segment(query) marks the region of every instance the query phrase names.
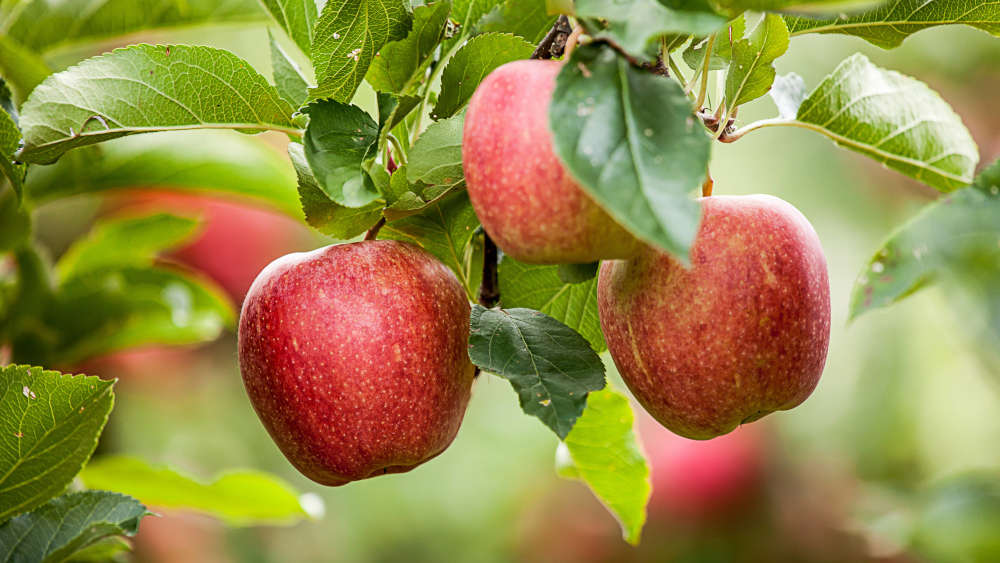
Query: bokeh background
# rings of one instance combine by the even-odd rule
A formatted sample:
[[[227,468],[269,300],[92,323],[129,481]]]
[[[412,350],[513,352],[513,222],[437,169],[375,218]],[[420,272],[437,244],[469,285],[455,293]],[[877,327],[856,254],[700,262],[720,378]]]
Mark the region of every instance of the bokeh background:
[[[640,416],[640,434],[653,466],[654,495],[640,548],[626,546],[613,519],[581,484],[557,479],[553,466],[556,439],[547,428],[521,413],[508,382],[489,376],[479,377],[458,439],[443,455],[415,471],[327,489],[304,479],[285,461],[256,418],[241,387],[233,332],[200,349],[139,350],[91,362],[89,372],[121,378],[116,406],[97,453],[129,453],[206,478],[233,467],[259,468],[282,476],[300,490],[320,496],[326,515],[288,527],[227,528],[207,517],[168,511],[143,521],[136,543],[136,560],[150,562],[335,562],[784,561],[1000,561],[1000,370],[985,357],[1000,344],[981,339],[973,307],[958,308],[953,287],[927,289],[893,307],[847,322],[848,294],[859,271],[886,235],[938,194],[806,130],[772,128],[754,132],[735,144],[715,146],[711,168],[718,194],[770,193],[794,203],[812,222],[825,246],[831,277],[833,324],[827,369],[813,396],[796,410],[774,415],[707,444],[679,439]],[[97,217],[130,208],[198,211],[206,221],[202,237],[173,257],[214,276],[238,302],[259,268],[288,251],[314,248],[329,242],[289,218],[239,202],[152,193],[138,189],[111,197],[78,197],[42,208],[38,221],[39,236],[56,256]],[[949,27],[919,32],[894,51],[883,51],[853,37],[801,36],[777,63],[779,74],[795,70],[813,87],[844,58],[859,50],[878,64],[925,80],[957,109],[979,144],[984,165],[1000,157],[1000,41],[969,28]],[[129,37],[127,41],[209,44],[230,49],[269,76],[266,28],[204,28]],[[766,97],[741,110],[741,123],[777,113]],[[64,51],[56,58],[65,65],[98,52]],[[285,142],[279,135],[258,137],[282,155]],[[358,103],[373,110],[374,94],[363,89]]]

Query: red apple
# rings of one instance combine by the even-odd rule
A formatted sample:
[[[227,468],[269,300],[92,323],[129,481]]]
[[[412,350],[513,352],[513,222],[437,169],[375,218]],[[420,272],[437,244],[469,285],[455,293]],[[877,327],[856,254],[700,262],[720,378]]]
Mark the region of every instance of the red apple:
[[[334,486],[387,473],[406,472],[440,454],[455,439],[470,396],[474,370],[467,353],[470,307],[465,291],[452,272],[428,252],[409,244],[386,239],[331,246],[283,257],[268,265],[253,283],[243,305],[239,328],[239,361],[247,393],[259,417],[283,453],[296,468],[318,483]]]
[[[599,275],[598,302],[601,324],[611,355],[623,378],[639,402],[658,421],[676,434],[695,439],[710,439],[778,410],[790,409],[802,403],[813,391],[822,373],[828,346],[830,322],[829,283],[825,259],[818,237],[807,219],[791,205],[770,195],[703,197],[703,219],[691,251],[692,268],[687,269],[670,255],[650,247],[632,260],[604,262]]]
[[[506,254],[523,262],[548,264],[583,263],[633,256],[641,244],[587,195],[565,169],[553,151],[548,118],[549,102],[561,64],[555,61],[523,60],[509,63],[496,69],[482,81],[470,101],[465,120],[463,139],[463,167],[471,202],[486,231]]]

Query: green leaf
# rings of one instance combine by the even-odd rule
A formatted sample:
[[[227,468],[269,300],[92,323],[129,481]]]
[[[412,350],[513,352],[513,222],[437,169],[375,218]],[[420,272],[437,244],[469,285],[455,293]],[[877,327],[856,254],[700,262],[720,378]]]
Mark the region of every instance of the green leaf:
[[[0,257],[6,252],[15,249],[28,240],[31,232],[31,217],[27,210],[22,207],[15,193],[2,187],[0,182]]]
[[[294,107],[300,107],[306,100],[308,96],[308,83],[298,66],[280,46],[268,30],[273,77],[279,95]],[[313,0],[307,0],[310,4]]]
[[[216,339],[224,328],[234,326],[235,312],[224,292],[206,279],[167,269],[142,267],[123,267],[110,271],[98,271],[73,277],[59,288],[56,301],[46,319],[49,326],[58,327],[60,338],[57,349],[52,351],[50,363],[67,364],[115,351],[146,345],[180,345],[207,342]]]
[[[328,0],[315,27],[311,58],[316,74],[318,86],[310,91],[310,96],[315,99],[329,97],[341,102],[349,102],[364,78],[376,54],[387,42],[402,39],[410,28],[411,17],[403,0]]]
[[[227,471],[208,482],[202,482],[166,466],[150,464],[140,459],[123,456],[99,457],[87,465],[79,476],[87,488],[110,490],[127,494],[150,506],[158,508],[192,510],[218,518],[232,526],[244,526],[274,524],[291,524],[310,516],[301,504],[298,495],[289,484],[275,476],[252,470]]]
[[[25,172],[24,166],[13,163],[13,155],[18,150],[21,134],[12,116],[6,111],[0,110],[0,186],[3,186],[3,177],[7,178],[16,193],[20,195]]]
[[[303,146],[298,143],[290,143],[287,148],[298,177],[298,187],[303,211],[308,224],[322,233],[338,239],[346,240],[362,234],[377,222],[381,213],[382,203],[377,201],[359,208],[345,207],[332,200],[321,188],[313,175],[306,159]]]
[[[712,8],[721,12],[735,15],[748,11],[777,11],[781,10],[802,13],[824,14],[837,13],[842,13],[846,11],[867,8],[871,5],[886,0],[712,0]]]
[[[809,96],[799,108],[796,121],[790,123],[823,133],[840,145],[868,156],[891,168],[943,191],[952,190],[970,183],[979,157],[976,145],[961,119],[939,95],[921,82],[896,72],[878,68],[861,54],[856,54],[841,63]]]
[[[132,550],[132,546],[127,540],[120,536],[110,536],[96,542],[86,547],[74,554],[71,560],[72,563],[129,563],[128,555]]]
[[[509,62],[530,57],[535,47],[520,37],[510,34],[487,33],[472,38],[451,58],[443,72],[441,80],[441,91],[431,115],[435,119],[449,118],[459,112],[469,100],[481,81],[491,72],[498,67]]]
[[[567,284],[578,284],[595,279],[599,269],[600,262],[591,262],[593,263],[573,264],[561,264],[557,266],[557,274],[561,281]]]
[[[733,46],[744,37],[746,24],[745,17],[741,16],[735,19],[726,27],[717,32],[709,62],[709,70],[718,70],[727,68],[732,61],[733,55]],[[702,68],[708,41],[708,37],[697,37],[692,40],[688,48],[683,51],[682,58],[691,69],[698,69]],[[683,34],[673,41],[683,40]]]
[[[874,8],[860,13],[840,14],[830,18],[818,19],[790,15],[784,16],[792,36],[810,33],[836,33],[856,36],[885,49],[897,47],[910,35],[924,29],[940,25],[962,24],[983,30],[995,36],[1000,35],[1000,4],[989,0],[969,0],[965,1],[945,0],[900,0],[892,2],[885,2]]]
[[[464,115],[460,115],[431,124],[420,136],[410,151],[407,173],[407,177],[411,182],[418,181],[434,185],[453,186],[465,180],[462,165],[462,142],[464,122]]]
[[[1000,273],[1000,162],[996,162],[979,175],[974,185],[956,191],[929,205],[918,215],[894,232],[870,260],[855,283],[851,296],[850,315],[852,319],[871,310],[893,304],[944,276],[963,278],[976,275]],[[1000,279],[993,280],[994,287]]]
[[[261,0],[265,7],[269,11],[273,18],[284,30],[306,56],[310,56],[313,29],[318,16],[316,0]]]
[[[470,299],[474,300],[481,280],[483,259],[482,246],[474,236],[479,223],[465,191],[459,191],[445,197],[418,214],[387,223],[379,232],[379,238],[399,240],[420,246],[435,256],[452,269],[465,288]]]
[[[140,2],[132,0],[61,0],[57,2],[21,2],[12,19],[2,25],[6,33],[34,51],[46,51],[69,43],[91,42],[154,28],[171,28],[210,23],[259,21],[265,16],[256,0],[144,0]]]
[[[36,88],[23,106],[20,122],[26,144],[19,157],[26,162],[49,163],[70,149],[136,133],[178,129],[227,128],[255,131],[267,129],[294,131],[290,119],[292,109],[270,84],[247,63],[227,51],[203,46],[174,45],[170,46],[135,45],[87,60],[65,71],[52,75]]]
[[[576,0],[576,17],[602,18],[608,21],[607,32],[615,38],[627,52],[640,53],[655,39],[666,34],[679,33],[698,35],[707,35],[715,31],[726,23],[726,19],[711,12],[679,10],[667,6],[657,0]]]
[[[732,63],[727,74],[725,87],[727,107],[731,109],[764,95],[769,91],[775,78],[776,72],[772,62],[785,53],[789,44],[788,31],[781,16],[774,14],[768,14],[747,37],[736,40],[732,47]]]
[[[467,29],[476,26],[484,16],[492,10],[503,4],[503,0],[454,0],[452,10],[451,18],[459,24]]]
[[[64,490],[91,455],[113,405],[112,381],[104,381],[96,377],[70,376],[36,367],[10,365],[0,368],[0,522],[41,505]]]
[[[414,8],[412,28],[405,38],[386,44],[372,63],[367,72],[366,79],[376,91],[403,94],[415,94],[419,85],[423,80],[434,52],[443,37],[451,6],[449,0],[443,0]]]
[[[807,98],[807,93],[805,83],[801,76],[793,72],[785,75],[779,75],[775,77],[773,86],[769,93],[777,108],[781,119],[794,119],[802,102]]]
[[[574,330],[584,337],[595,351],[601,352],[607,349],[600,326],[597,307],[597,279],[593,278],[586,282],[570,284],[562,280],[559,274],[559,266],[527,264],[516,261],[508,256],[504,256],[499,266],[499,282],[502,304],[509,308],[524,308],[538,310],[556,319]]]
[[[480,29],[484,32],[491,32],[510,33],[521,37],[533,44],[539,43],[546,35],[558,17],[547,12],[545,0],[506,0],[501,6],[487,14],[480,22]]]
[[[304,137],[305,156],[320,187],[335,203],[354,208],[363,207],[377,200],[380,195],[362,168],[363,161],[371,157],[379,134],[378,125],[366,112],[357,107],[330,100],[323,100],[309,105],[304,110],[311,118]]]
[[[562,439],[566,438],[584,410],[589,392],[602,389],[605,385],[605,365],[581,335],[552,317],[531,309],[487,309],[477,304],[472,308],[469,355],[473,363],[482,370],[507,379],[518,394],[521,407],[525,413],[537,417]]]
[[[45,79],[52,72],[47,64],[40,56],[21,44],[11,37],[0,33],[0,74],[9,83],[19,105],[25,100],[33,89]],[[33,6],[40,3],[32,3]]]
[[[216,193],[245,198],[297,218],[301,217],[294,174],[280,153],[262,139],[227,131],[183,131],[155,133],[110,141],[97,147],[90,147],[70,152],[52,166],[32,166],[31,174],[26,180],[24,198],[31,205],[37,205],[73,195],[119,189],[150,188]]]
[[[616,220],[637,236],[686,261],[700,220],[700,207],[688,194],[702,185],[709,156],[710,140],[693,116],[690,102],[678,83],[634,68],[611,50],[593,46],[583,46],[575,50],[558,75],[549,113],[555,151],[572,175]]]
[[[86,491],[67,494],[54,499],[30,513],[22,515],[0,526],[0,558],[4,561],[33,561],[43,563],[58,563],[69,560],[83,550],[109,537],[122,536],[134,536],[138,531],[140,519],[151,514],[138,500],[122,495],[103,491]]]
[[[601,501],[618,518],[625,540],[634,545],[639,543],[641,531],[646,519],[646,505],[651,495],[650,472],[633,429],[633,414],[627,398],[612,388],[590,393],[585,410],[564,442],[573,470],[560,472],[584,481]]]
[[[192,237],[198,225],[197,219],[162,213],[141,216],[117,218],[104,221],[96,225],[87,236],[76,240],[60,259],[56,266],[58,277],[64,282],[74,277],[99,270],[124,266],[150,266],[157,255],[161,252],[179,245]]]

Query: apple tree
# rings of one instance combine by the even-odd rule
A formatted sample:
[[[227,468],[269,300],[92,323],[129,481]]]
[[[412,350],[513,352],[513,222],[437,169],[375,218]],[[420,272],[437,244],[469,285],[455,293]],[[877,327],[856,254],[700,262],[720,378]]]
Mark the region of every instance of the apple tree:
[[[864,262],[849,305],[851,317],[894,303],[931,283],[946,283],[987,310],[991,342],[1000,338],[1000,164],[979,167],[979,151],[955,110],[926,84],[854,54],[811,86],[796,74],[777,75],[774,64],[804,34],[854,35],[887,50],[929,26],[963,24],[1000,36],[1000,8],[991,2],[935,0],[847,3],[830,0],[351,0],[102,2],[0,2],[0,367],[0,555],[58,562],[79,553],[114,553],[152,505],[200,509],[236,525],[302,518],[309,504],[272,476],[244,470],[205,484],[134,458],[99,458],[85,468],[114,402],[113,381],[59,373],[89,358],[142,345],[206,343],[238,324],[238,311],[209,280],[158,259],[197,230],[195,218],[163,213],[104,220],[54,262],[31,235],[34,211],[69,196],[142,186],[224,193],[255,199],[343,243],[275,263],[258,277],[239,322],[241,365],[252,403],[290,461],[314,480],[331,484],[411,469],[440,453],[458,430],[474,376],[508,379],[525,414],[535,417],[558,436],[558,474],[584,482],[618,519],[627,542],[639,542],[650,492],[649,469],[635,434],[630,398],[607,382],[600,354],[608,350],[633,395],[658,421],[679,434],[706,439],[806,400],[821,374],[829,330],[829,286],[820,242],[805,217],[777,198],[733,201],[713,195],[712,149],[770,127],[804,128],[942,192],[940,199],[898,230]],[[270,73],[221,48],[182,44],[134,44],[79,61],[55,73],[53,53],[68,44],[96,44],[137,32],[211,22],[257,23],[269,17]],[[276,131],[287,143],[287,162],[263,153],[253,134]],[[739,108],[750,103],[773,104],[775,117],[744,123]],[[357,459],[384,446],[384,455],[365,464]],[[375,92],[368,112],[358,91]],[[300,422],[323,420],[313,432]]]

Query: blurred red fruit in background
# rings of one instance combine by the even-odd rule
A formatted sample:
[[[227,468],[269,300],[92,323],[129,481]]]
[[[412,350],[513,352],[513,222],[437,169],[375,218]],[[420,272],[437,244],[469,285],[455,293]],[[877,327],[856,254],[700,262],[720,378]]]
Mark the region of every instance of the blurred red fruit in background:
[[[200,231],[191,242],[172,252],[170,256],[208,275],[225,289],[238,307],[255,277],[265,266],[278,257],[292,252],[306,250],[316,246],[316,240],[305,226],[291,217],[250,204],[218,197],[150,190],[128,192],[115,200],[114,208],[131,212],[162,211],[200,217],[203,222]]]
[[[662,517],[680,520],[705,520],[723,516],[739,508],[759,493],[764,479],[766,450],[765,431],[759,426],[743,426],[728,434],[706,441],[691,440],[672,433],[637,408],[638,431],[650,464],[653,491],[649,506],[650,520]]]

